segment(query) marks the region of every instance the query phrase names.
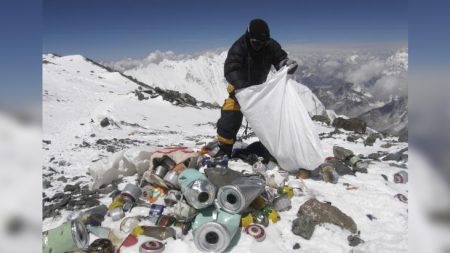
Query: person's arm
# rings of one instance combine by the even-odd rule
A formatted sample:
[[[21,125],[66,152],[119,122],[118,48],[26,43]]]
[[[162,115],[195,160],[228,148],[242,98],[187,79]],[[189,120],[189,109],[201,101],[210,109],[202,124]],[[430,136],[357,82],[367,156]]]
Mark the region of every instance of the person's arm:
[[[271,40],[272,43],[273,61],[272,63],[274,67],[275,67],[277,71],[283,66],[282,63],[284,60],[288,58],[287,55],[287,53],[283,50],[278,42],[274,40]]]
[[[273,43],[273,52],[274,56],[273,60],[273,64],[277,71],[283,67],[284,66],[289,66],[288,74],[292,74],[297,70],[298,66],[297,62],[288,58],[287,54],[281,47],[279,43],[272,39]]]
[[[235,43],[230,49],[226,58],[224,66],[224,74],[227,81],[230,84],[235,88],[233,89],[238,89],[242,88],[246,86],[247,78],[247,70],[248,69],[244,68],[245,62],[245,53],[242,47],[239,43]]]

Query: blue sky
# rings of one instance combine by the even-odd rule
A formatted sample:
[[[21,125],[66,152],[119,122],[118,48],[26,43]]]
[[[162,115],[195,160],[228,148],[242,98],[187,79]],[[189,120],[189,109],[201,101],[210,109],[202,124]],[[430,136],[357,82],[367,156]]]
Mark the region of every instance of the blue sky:
[[[215,48],[228,48],[243,32],[250,19],[258,17],[265,19],[269,24],[272,36],[282,44],[311,43],[341,43],[406,42],[408,38],[408,4],[406,0],[350,1],[321,0],[309,1],[237,1],[233,0],[223,1],[164,1],[160,0],[106,1],[79,1],[45,0],[43,8],[43,52],[53,52],[61,54],[82,54],[95,59],[104,60],[117,60],[124,57],[141,58],[156,50],[169,50],[180,53],[192,53]]]

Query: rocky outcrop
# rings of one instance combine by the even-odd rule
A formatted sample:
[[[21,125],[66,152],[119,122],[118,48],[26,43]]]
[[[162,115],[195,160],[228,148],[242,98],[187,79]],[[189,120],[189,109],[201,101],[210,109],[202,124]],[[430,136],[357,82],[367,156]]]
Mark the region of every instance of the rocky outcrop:
[[[342,229],[346,229],[353,233],[357,233],[357,226],[353,219],[338,209],[330,204],[320,202],[315,199],[310,199],[303,204],[299,209],[298,214],[297,212],[298,219],[294,220],[292,228],[292,232],[297,235],[304,237],[306,239],[310,239],[314,230],[315,225],[320,224],[328,223],[333,224],[342,228]]]
[[[332,126],[343,129],[348,131],[352,131],[358,133],[364,134],[366,131],[367,126],[366,122],[360,119],[356,118],[345,119],[340,117],[338,118],[337,118],[333,121]]]

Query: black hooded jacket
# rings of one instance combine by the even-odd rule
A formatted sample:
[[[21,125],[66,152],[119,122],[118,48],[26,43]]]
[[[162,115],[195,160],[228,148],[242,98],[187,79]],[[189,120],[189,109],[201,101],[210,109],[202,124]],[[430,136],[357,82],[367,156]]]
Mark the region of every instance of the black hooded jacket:
[[[229,50],[224,66],[224,74],[227,82],[234,86],[235,89],[239,89],[263,83],[265,82],[272,65],[278,70],[279,64],[283,59],[287,58],[287,54],[275,40],[271,39],[268,40],[263,48],[258,51],[254,50],[251,46],[248,38],[248,34],[246,33],[235,42]]]

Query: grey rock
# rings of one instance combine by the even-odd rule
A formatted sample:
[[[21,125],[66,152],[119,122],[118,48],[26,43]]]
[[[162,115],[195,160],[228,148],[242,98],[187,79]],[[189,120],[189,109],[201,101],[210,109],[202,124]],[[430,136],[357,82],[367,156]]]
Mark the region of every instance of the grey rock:
[[[382,151],[377,151],[379,152],[372,153],[367,156],[367,158],[378,161],[380,158],[381,157],[386,155],[389,153]]]
[[[389,163],[389,165],[395,167],[404,169],[408,169],[407,165],[403,163],[399,164],[395,163]]]
[[[91,145],[87,142],[85,141],[84,140],[80,146],[81,147],[90,147]]]
[[[381,159],[384,161],[406,161],[408,159],[408,155],[400,153],[401,152],[396,152],[398,153],[389,154]]]
[[[106,117],[103,119],[102,119],[100,123],[101,127],[105,127],[111,124],[110,123],[110,122],[108,118]]]
[[[302,237],[308,240],[312,237],[313,234],[317,223],[313,221],[311,217],[307,216],[301,216],[293,221],[291,230],[294,234]]]
[[[384,144],[383,144],[379,147],[385,148],[389,148],[395,145],[391,143],[386,143]]]
[[[66,166],[71,165],[69,164],[65,161],[63,160],[61,160],[58,162],[58,166],[65,166],[68,165]]]
[[[338,128],[344,129],[345,130],[363,134],[366,132],[367,124],[363,120],[356,118],[345,119],[340,117],[338,117],[333,121],[332,126]]]
[[[80,191],[81,190],[79,185],[73,185],[67,184],[64,188],[64,192],[70,192],[75,193]]]
[[[52,185],[49,180],[43,180],[43,188],[46,189],[52,187]]]
[[[373,133],[369,135],[364,141],[364,145],[367,146],[373,146],[373,145],[376,141],[378,139],[382,139],[382,138],[381,134],[377,133]]]
[[[345,160],[349,157],[353,155],[354,155],[353,151],[344,148],[339,146],[333,146],[333,151],[334,157],[340,160]]]
[[[99,192],[101,194],[106,194],[110,193],[115,190],[115,187],[112,185],[110,184],[105,187],[98,189],[97,192]]]
[[[85,203],[84,208],[88,208],[92,207],[97,206],[100,204],[100,201],[96,199],[89,199],[91,200],[87,200]]]
[[[67,183],[67,178],[65,176],[61,176],[56,180],[59,181],[60,181],[64,183]]]
[[[343,162],[339,160],[335,159],[331,160],[327,162],[330,163],[334,166],[335,170],[339,176],[348,175],[355,175],[355,172],[348,166]]]
[[[296,249],[300,249],[301,247],[299,243],[295,243],[293,247],[294,251]]]
[[[349,245],[350,246],[354,247],[364,242],[358,235],[349,235],[347,239],[348,239]]]
[[[329,117],[325,115],[314,115],[312,118],[312,120],[317,121],[324,123],[328,125],[330,125],[331,121]]]
[[[350,142],[355,142],[359,139],[362,138],[360,135],[349,135],[346,140]]]
[[[357,233],[357,226],[353,219],[345,214],[337,208],[329,204],[320,202],[315,199],[310,199],[303,204],[299,209],[297,216],[299,217],[308,216],[313,221],[318,224],[328,223],[336,225],[344,229],[346,229],[353,233]]]
[[[405,128],[404,130],[400,132],[398,139],[399,142],[408,142],[408,129]]]
[[[116,150],[117,149],[113,146],[112,145],[108,145],[106,149],[107,153],[108,152],[114,153]]]
[[[53,205],[53,206],[55,209],[59,209],[67,205],[71,199],[71,197],[67,195],[65,195],[59,202]]]
[[[369,218],[369,220],[373,221],[371,220],[376,220],[378,219],[374,216],[370,214],[365,215]]]
[[[52,201],[63,198],[65,195],[65,194],[60,192],[55,194],[54,194],[51,199]]]

